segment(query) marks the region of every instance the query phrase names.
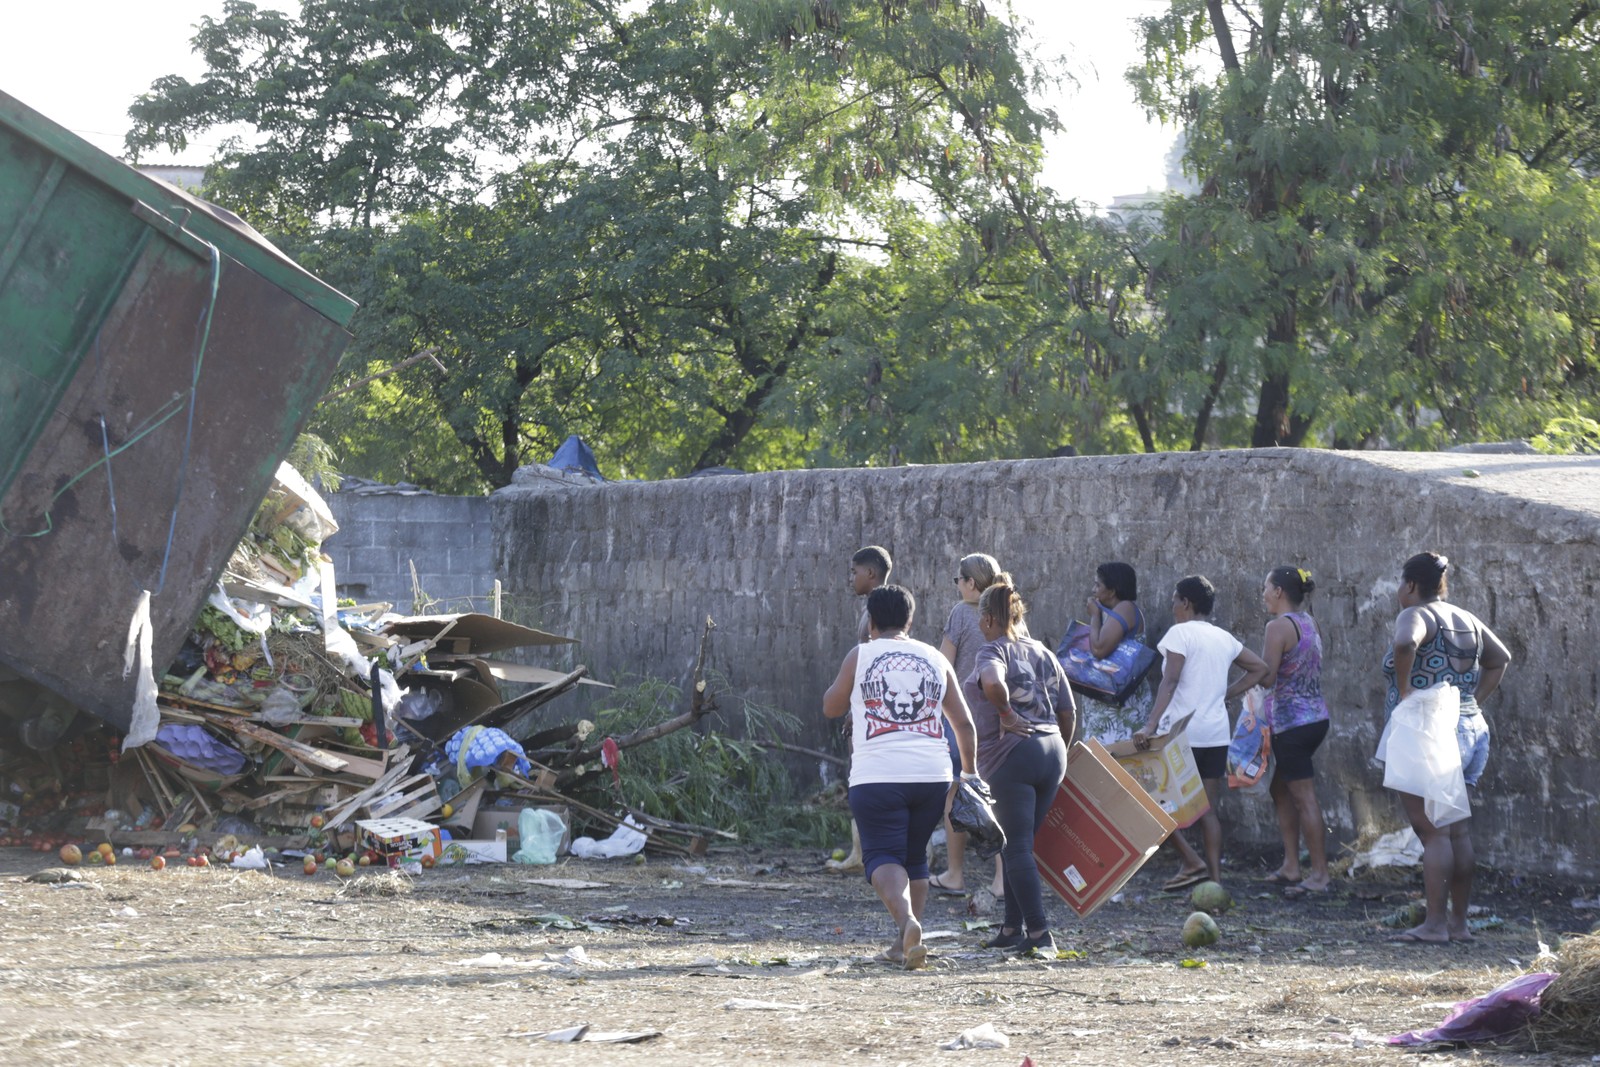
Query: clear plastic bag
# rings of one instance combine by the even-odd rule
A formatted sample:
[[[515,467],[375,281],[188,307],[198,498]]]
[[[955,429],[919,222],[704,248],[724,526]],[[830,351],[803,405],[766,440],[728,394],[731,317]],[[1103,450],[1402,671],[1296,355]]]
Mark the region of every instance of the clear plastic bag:
[[[953,829],[968,835],[980,858],[988,859],[999,853],[1006,843],[1006,837],[993,812],[993,798],[986,782],[979,778],[961,778],[957,784],[949,814],[950,824]]]
[[[1471,812],[1456,733],[1460,715],[1460,691],[1449,683],[1413,691],[1394,708],[1378,744],[1377,759],[1384,764],[1384,787],[1423,798],[1426,816],[1435,827],[1443,827],[1470,817]]]
[[[512,858],[515,863],[536,865],[548,865],[554,863],[565,832],[565,827],[560,817],[548,809],[524,808],[519,817],[519,830],[521,846]]]

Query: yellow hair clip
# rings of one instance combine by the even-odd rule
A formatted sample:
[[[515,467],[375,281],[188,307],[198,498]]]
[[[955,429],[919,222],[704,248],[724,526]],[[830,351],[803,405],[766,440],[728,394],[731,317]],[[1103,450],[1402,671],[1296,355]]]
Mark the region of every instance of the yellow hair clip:
[[[1309,582],[1312,577],[1311,572],[1303,568],[1297,568],[1297,575],[1303,583]]]

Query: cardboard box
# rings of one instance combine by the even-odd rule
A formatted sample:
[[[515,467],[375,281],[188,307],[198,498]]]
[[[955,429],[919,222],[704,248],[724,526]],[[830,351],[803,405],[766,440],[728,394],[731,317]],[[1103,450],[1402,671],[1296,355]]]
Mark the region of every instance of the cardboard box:
[[[429,823],[409,818],[357,820],[358,838],[358,851],[372,851],[391,867],[419,863],[427,856],[437,861],[442,851],[441,836],[437,827]]]
[[[1115,893],[1153,854],[1177,825],[1099,743],[1092,739],[1071,745],[1065,780],[1035,837],[1034,852],[1041,876],[1079,916],[1088,916]]]
[[[1181,828],[1188,828],[1211,808],[1186,733],[1191,716],[1184,716],[1168,733],[1152,739],[1148,749],[1138,750],[1131,740],[1114,743],[1106,748],[1110,754]]]
[[[492,840],[497,830],[504,829],[507,833],[509,850],[515,852],[520,846],[520,834],[519,817],[523,807],[543,808],[555,812],[562,820],[565,830],[557,855],[566,854],[572,838],[570,812],[565,806],[545,805],[525,805],[511,808],[479,808],[473,822],[470,838],[476,840]]]
[[[509,851],[506,836],[497,834],[493,840],[452,840],[444,843],[442,853],[439,861],[441,865],[455,865],[508,862]]]

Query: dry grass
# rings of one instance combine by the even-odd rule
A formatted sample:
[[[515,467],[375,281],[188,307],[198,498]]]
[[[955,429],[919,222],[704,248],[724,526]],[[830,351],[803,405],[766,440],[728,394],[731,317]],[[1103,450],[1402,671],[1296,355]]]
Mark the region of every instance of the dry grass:
[[[1590,1053],[1600,1051],[1600,934],[1590,934],[1567,940],[1559,950],[1557,966],[1558,976],[1543,992],[1540,999],[1541,1013],[1530,1026],[1530,1039],[1539,1050]]]
[[[391,898],[411,894],[414,890],[414,879],[397,870],[390,870],[384,873],[365,875],[345,882],[339,889],[339,895],[360,898]]]
[[[1331,991],[1342,995],[1351,994],[1365,996],[1381,995],[1394,997],[1435,999],[1440,998],[1464,998],[1480,995],[1484,992],[1484,976],[1482,972],[1457,970],[1422,975],[1399,973],[1369,975],[1357,981],[1334,987]]]

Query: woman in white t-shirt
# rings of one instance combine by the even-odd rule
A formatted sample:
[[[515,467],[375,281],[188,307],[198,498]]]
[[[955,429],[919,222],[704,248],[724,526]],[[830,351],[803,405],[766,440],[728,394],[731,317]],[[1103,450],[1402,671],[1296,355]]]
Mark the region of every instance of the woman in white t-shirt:
[[[1183,862],[1178,873],[1161,888],[1176,891],[1208,879],[1220,881],[1222,829],[1216,806],[1221,795],[1232,732],[1225,701],[1243,693],[1265,678],[1267,665],[1232,635],[1209,621],[1215,602],[1215,587],[1203,576],[1187,576],[1177,583],[1172,600],[1174,623],[1156,647],[1164,655],[1162,679],[1144,729],[1133,734],[1136,747],[1147,748],[1151,736],[1168,732],[1174,723],[1190,715],[1186,734],[1211,806],[1199,821],[1205,855],[1203,860],[1179,831],[1170,837]],[[1245,674],[1230,686],[1228,679],[1231,669],[1238,666]]]
[[[897,937],[884,956],[912,970],[926,965],[927,949],[922,943],[921,919],[929,888],[928,843],[945,810],[953,775],[940,711],[949,719],[956,742],[961,777],[976,779],[976,735],[969,710],[949,662],[935,648],[908,636],[916,602],[908,590],[889,584],[871,591],[866,597],[871,639],[850,651],[823,699],[823,714],[829,718],[851,717],[853,739],[848,792],[851,812],[859,831],[866,876],[896,923]]]

